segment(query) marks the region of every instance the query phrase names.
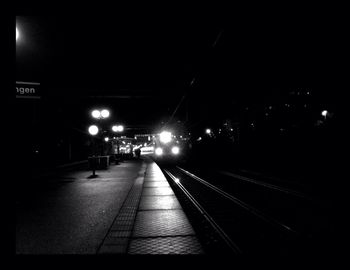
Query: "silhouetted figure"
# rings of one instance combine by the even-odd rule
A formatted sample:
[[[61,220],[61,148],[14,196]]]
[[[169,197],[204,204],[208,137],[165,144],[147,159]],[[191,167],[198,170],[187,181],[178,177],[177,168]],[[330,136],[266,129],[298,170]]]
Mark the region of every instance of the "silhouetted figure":
[[[142,149],[138,148],[136,149],[135,150],[135,156],[138,158],[140,158],[141,150]]]

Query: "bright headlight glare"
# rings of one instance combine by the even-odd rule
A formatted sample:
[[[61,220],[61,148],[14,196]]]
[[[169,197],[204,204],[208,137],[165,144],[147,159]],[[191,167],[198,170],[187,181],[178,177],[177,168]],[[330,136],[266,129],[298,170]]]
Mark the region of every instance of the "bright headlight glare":
[[[156,155],[162,155],[163,151],[162,148],[158,147],[158,149],[157,147],[155,151]]]
[[[161,132],[159,136],[160,136],[160,141],[163,143],[169,143],[172,139],[172,137],[171,132],[166,131],[162,131],[164,132]]]
[[[175,146],[174,147],[173,146],[171,150],[173,154],[178,154],[180,150],[179,147]]]

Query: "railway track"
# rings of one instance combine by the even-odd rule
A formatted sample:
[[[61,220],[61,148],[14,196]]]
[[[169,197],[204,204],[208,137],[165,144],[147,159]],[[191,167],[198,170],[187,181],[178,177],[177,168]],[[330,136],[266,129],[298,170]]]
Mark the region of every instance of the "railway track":
[[[199,232],[200,237],[209,254],[224,254],[228,253],[241,254],[268,254],[273,255],[308,254],[320,252],[324,253],[329,247],[329,221],[328,209],[317,200],[301,192],[279,185],[264,182],[251,178],[221,171],[215,171],[201,175],[195,174],[186,168],[175,166],[162,167],[162,169],[188,215],[192,219],[194,226]]]

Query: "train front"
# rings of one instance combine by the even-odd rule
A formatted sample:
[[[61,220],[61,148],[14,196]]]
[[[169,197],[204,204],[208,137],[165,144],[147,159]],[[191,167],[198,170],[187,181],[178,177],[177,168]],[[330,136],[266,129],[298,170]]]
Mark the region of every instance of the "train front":
[[[182,141],[170,132],[168,131],[164,131],[160,133],[154,138],[154,159],[159,162],[170,163],[177,162],[181,160],[184,154],[184,149]]]

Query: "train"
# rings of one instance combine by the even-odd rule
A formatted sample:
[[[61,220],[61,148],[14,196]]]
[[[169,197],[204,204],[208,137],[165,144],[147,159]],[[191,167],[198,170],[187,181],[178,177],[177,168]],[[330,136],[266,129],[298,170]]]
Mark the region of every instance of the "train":
[[[177,135],[165,130],[154,136],[153,140],[153,144],[154,148],[153,157],[156,161],[160,162],[164,162],[171,163],[183,161],[186,156],[188,150],[187,143],[187,139],[181,135]]]

